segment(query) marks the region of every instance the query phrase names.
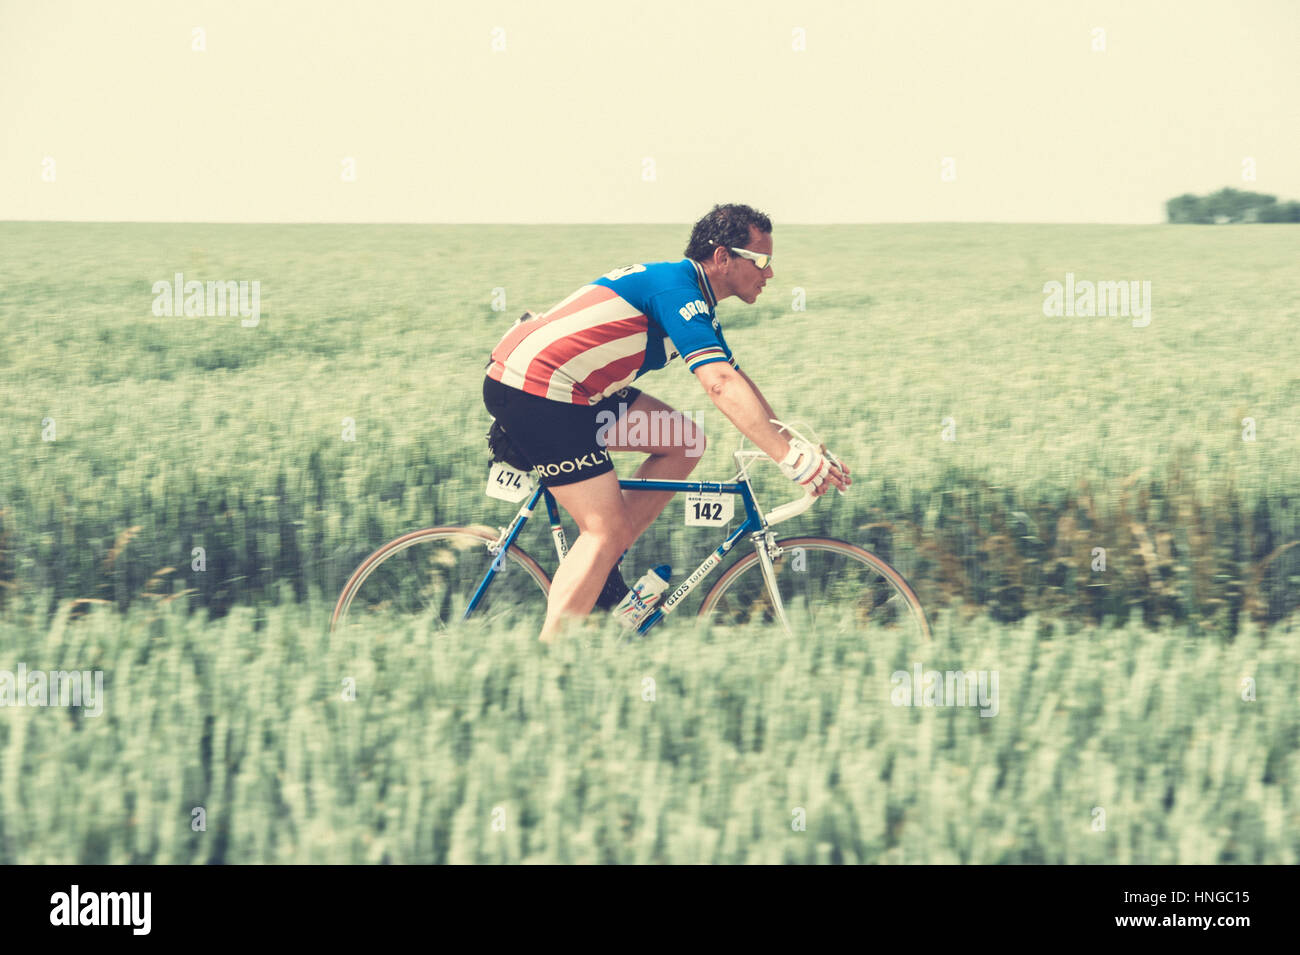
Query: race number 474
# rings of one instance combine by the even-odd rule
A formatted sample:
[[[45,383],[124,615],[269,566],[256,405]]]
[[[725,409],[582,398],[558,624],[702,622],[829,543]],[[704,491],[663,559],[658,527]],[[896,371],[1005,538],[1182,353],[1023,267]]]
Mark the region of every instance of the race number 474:
[[[528,474],[501,462],[494,462],[490,471],[485,492],[487,496],[509,502],[520,502],[535,490],[533,478]]]

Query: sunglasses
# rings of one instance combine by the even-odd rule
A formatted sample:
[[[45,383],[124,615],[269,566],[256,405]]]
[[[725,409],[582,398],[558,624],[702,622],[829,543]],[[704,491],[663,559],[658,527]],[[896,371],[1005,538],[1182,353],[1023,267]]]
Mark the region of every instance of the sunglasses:
[[[758,253],[744,249],[732,247],[726,247],[730,252],[754,262],[760,270],[765,270],[770,266],[772,259],[772,255],[767,253]],[[716,244],[711,240],[711,244]]]

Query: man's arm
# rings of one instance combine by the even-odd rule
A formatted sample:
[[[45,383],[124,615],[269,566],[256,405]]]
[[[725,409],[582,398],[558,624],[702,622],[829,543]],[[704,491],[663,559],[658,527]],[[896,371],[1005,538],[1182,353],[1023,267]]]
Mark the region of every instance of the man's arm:
[[[712,362],[698,367],[695,373],[717,408],[755,445],[775,461],[782,462],[791,451],[791,444],[771,421],[776,415],[756,387],[744,373],[724,362]],[[851,483],[847,473],[834,465],[829,465],[826,482],[811,492],[818,497],[832,486],[842,491]]]
[[[767,400],[758,387],[748,375],[742,370],[736,367],[735,371],[743,377],[753,390],[757,396],[769,420],[778,418],[776,414]]]
[[[769,420],[776,416],[761,394],[744,373],[725,362],[712,362],[698,367],[695,374],[715,405],[737,428],[750,441],[776,461],[782,460],[789,451],[789,442]]]

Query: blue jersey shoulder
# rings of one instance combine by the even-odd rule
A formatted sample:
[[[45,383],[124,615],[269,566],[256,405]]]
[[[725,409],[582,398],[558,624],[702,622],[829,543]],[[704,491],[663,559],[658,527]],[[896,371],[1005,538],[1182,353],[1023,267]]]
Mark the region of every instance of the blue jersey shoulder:
[[[689,258],[676,262],[661,262],[626,266],[610,272],[591,283],[610,288],[649,319],[673,346],[660,348],[658,342],[654,342],[653,357],[649,349],[643,371],[663,367],[666,362],[679,353],[691,372],[703,364],[721,360],[736,365],[714,314],[714,296],[704,271]]]
[[[696,269],[689,258],[676,262],[659,262],[626,266],[614,270],[594,280],[593,284],[611,288],[620,296],[642,312],[656,318],[654,306],[656,297],[668,292],[678,292],[673,298],[685,301],[699,299],[704,311],[712,312],[705,303],[697,281]]]

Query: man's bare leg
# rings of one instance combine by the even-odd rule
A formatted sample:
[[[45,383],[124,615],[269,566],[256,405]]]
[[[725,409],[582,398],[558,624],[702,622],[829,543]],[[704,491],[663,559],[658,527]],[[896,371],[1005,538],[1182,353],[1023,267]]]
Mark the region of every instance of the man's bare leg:
[[[611,471],[593,478],[550,489],[557,502],[573,517],[579,528],[579,534],[555,573],[549,593],[547,614],[540,638],[545,643],[553,642],[568,619],[590,613],[607,577],[619,557],[635,538],[615,472]]]
[[[550,489],[558,504],[573,517],[580,532],[552,580],[547,616],[540,639],[547,643],[554,641],[567,619],[590,613],[619,557],[658,516],[674,496],[674,492],[620,491],[616,474],[610,472],[588,480]],[[645,428],[646,435],[657,440],[616,442],[618,434],[628,435],[628,423],[621,419],[617,430],[609,435],[608,450],[649,453],[633,476],[647,479],[684,480],[696,466],[705,448],[704,434],[685,415],[671,420],[672,408],[652,396],[641,393],[622,417],[635,413],[658,429]]]
[[[609,435],[608,449],[612,451],[637,451],[649,454],[633,476],[639,478],[666,480],[684,480],[700,462],[705,446],[705,439],[702,431],[688,418],[653,396],[642,393],[620,419],[617,429]],[[635,541],[651,524],[675,496],[675,492],[659,492],[624,490],[625,511],[632,530],[631,541]],[[621,435],[634,436],[627,419],[633,415],[639,416],[643,422],[655,422],[655,428],[645,427],[645,432],[656,441],[617,443],[613,439]],[[674,421],[667,417],[673,414],[679,417]]]

